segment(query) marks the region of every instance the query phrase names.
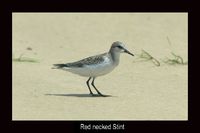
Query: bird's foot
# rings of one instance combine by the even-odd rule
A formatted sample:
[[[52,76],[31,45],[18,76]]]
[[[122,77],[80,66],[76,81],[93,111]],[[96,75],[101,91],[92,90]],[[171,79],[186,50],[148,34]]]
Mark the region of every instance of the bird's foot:
[[[98,92],[99,96],[106,97],[106,95],[101,94],[103,93],[99,93]]]
[[[91,95],[93,96],[94,95],[91,91],[90,94]]]

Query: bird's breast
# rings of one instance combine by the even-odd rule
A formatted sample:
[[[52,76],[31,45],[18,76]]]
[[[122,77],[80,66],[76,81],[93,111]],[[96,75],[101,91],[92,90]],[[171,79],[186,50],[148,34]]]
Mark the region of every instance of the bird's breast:
[[[111,60],[107,57],[105,57],[103,62],[96,64],[94,64],[87,66],[91,74],[92,75],[99,76],[104,75],[112,71],[116,66],[113,62],[112,60]]]

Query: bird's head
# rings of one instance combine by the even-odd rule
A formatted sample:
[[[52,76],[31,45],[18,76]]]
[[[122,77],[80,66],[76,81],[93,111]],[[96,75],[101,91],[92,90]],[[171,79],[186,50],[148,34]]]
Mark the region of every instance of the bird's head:
[[[126,53],[131,55],[134,56],[134,54],[133,54],[126,49],[124,44],[122,42],[116,41],[115,43],[114,41],[111,47],[110,51],[117,53]]]

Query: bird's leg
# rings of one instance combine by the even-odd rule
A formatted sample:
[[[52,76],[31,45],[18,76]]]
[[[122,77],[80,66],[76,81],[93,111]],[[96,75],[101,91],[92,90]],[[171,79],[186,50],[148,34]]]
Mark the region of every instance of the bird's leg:
[[[91,90],[89,84],[89,82],[91,78],[90,76],[89,78],[86,82],[87,85],[89,89],[91,95],[93,95],[92,91]]]
[[[100,96],[105,96],[103,94],[98,91],[94,84],[95,77],[93,77],[92,85],[97,92]]]

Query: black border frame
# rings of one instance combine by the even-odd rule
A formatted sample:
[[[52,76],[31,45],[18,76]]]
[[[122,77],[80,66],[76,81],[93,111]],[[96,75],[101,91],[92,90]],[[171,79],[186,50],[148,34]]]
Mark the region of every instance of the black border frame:
[[[81,123],[88,124],[107,124],[118,123],[125,124],[125,130],[118,130],[121,131],[125,131],[126,132],[131,130],[146,131],[150,131],[150,130],[162,132],[164,131],[168,132],[176,130],[187,130],[194,125],[192,109],[193,104],[192,95],[192,90],[188,88],[188,121],[175,121],[177,120],[169,121],[131,121],[69,121],[12,121],[12,70],[12,61],[10,60],[12,57],[11,52],[12,54],[12,12],[188,12],[188,45],[189,51],[191,48],[191,33],[191,29],[189,25],[191,25],[191,17],[194,11],[191,7],[192,3],[185,0],[178,0],[175,2],[171,1],[161,1],[159,2],[154,0],[152,1],[136,1],[132,2],[118,1],[109,1],[105,2],[101,1],[66,1],[57,1],[56,3],[52,1],[38,1],[23,1],[23,3],[18,1],[8,1],[3,4],[3,11],[4,15],[3,17],[7,22],[3,21],[3,36],[4,46],[7,51],[2,53],[8,58],[5,63],[3,70],[9,69],[6,71],[2,71],[7,75],[3,77],[4,89],[5,93],[3,92],[4,99],[0,101],[7,101],[7,103],[4,102],[3,105],[7,110],[3,114],[2,125],[0,125],[9,129],[28,131],[31,129],[33,131],[58,131],[62,130],[68,132],[77,131],[81,131],[79,127]],[[188,87],[191,88],[191,82],[189,80],[192,76],[188,74],[188,83]],[[189,65],[191,58],[191,53],[192,52],[188,51],[189,57],[188,56]],[[188,67],[190,68],[190,64]]]

